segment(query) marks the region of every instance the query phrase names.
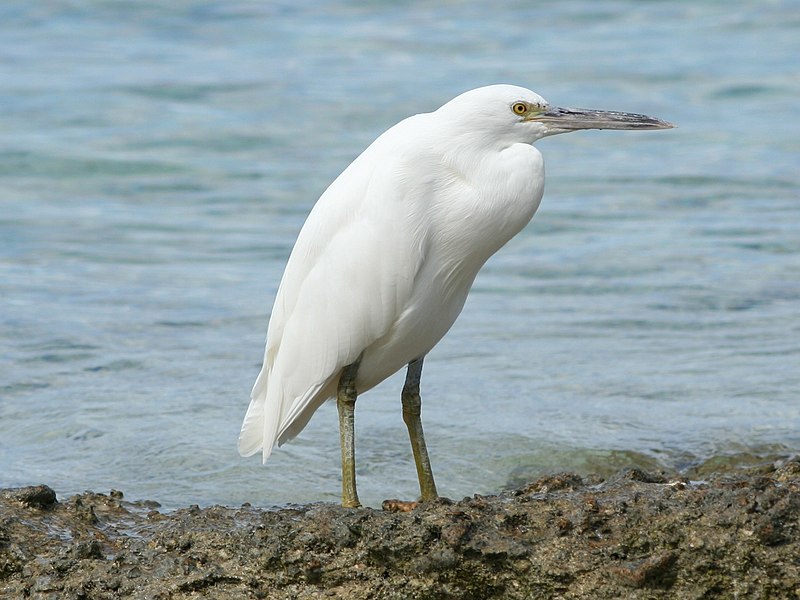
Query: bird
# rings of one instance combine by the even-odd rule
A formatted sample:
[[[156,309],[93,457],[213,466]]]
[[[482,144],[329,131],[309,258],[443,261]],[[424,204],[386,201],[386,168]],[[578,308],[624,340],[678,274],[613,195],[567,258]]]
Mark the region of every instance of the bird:
[[[408,431],[420,489],[420,503],[439,499],[422,428],[420,384],[424,358],[449,330],[461,312],[475,277],[486,261],[528,224],[542,201],[545,178],[543,156],[533,144],[548,136],[587,129],[636,130],[670,129],[674,125],[657,118],[635,113],[553,107],[534,91],[513,85],[495,84],[464,92],[433,111],[407,117],[377,137],[326,189],[310,211],[288,259],[269,320],[263,366],[255,382],[238,441],[239,454],[247,457],[260,452],[265,463],[274,448],[296,437],[325,400],[336,398],[339,422],[343,507],[360,507],[356,483],[354,418],[356,398],[405,367],[407,371],[401,395],[402,415]]]

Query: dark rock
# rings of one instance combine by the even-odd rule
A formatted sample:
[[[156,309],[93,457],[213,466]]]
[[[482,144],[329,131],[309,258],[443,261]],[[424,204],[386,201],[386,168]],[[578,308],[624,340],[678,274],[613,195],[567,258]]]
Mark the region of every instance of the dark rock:
[[[628,585],[635,588],[652,587],[659,587],[670,588],[676,579],[672,569],[678,557],[672,552],[665,552],[630,564],[614,567],[611,571],[616,574],[623,585]]]
[[[0,598],[144,598],[181,600],[193,598],[238,599],[341,598],[353,599],[529,599],[620,598],[685,599],[727,597],[784,598],[800,596],[800,463],[796,459],[704,476],[703,484],[628,468],[606,482],[569,473],[545,476],[512,492],[494,496],[477,496],[457,502],[424,503],[404,514],[319,504],[275,510],[194,506],[165,514],[156,511],[157,503],[124,501],[121,491],[106,495],[87,492],[58,503],[45,486],[0,491]]]
[[[28,507],[40,509],[47,509],[51,508],[57,504],[57,500],[55,492],[49,486],[43,485],[32,486],[2,490],[2,498],[14,500]]]

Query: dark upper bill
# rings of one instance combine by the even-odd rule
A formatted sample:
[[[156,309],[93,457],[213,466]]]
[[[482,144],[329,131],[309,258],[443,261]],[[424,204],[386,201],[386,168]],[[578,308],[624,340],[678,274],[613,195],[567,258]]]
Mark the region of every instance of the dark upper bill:
[[[636,130],[641,129],[663,129],[674,128],[673,124],[657,118],[641,114],[611,111],[554,107],[549,109],[545,112],[531,117],[531,120],[542,122],[553,128],[566,131],[588,129]]]

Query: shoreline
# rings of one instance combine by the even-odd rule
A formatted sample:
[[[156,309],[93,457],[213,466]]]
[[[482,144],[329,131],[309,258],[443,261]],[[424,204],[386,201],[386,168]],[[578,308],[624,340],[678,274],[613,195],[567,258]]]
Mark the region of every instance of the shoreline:
[[[191,506],[162,514],[154,502],[127,502],[121,492],[77,494],[61,501],[47,485],[0,490],[0,596],[4,598],[166,599],[413,598],[508,598],[512,599],[607,598],[800,597],[800,459],[796,458],[709,475],[701,483],[630,468],[605,480],[568,473],[546,476],[510,492],[423,505],[406,514],[366,508],[348,509],[324,503],[270,509]]]

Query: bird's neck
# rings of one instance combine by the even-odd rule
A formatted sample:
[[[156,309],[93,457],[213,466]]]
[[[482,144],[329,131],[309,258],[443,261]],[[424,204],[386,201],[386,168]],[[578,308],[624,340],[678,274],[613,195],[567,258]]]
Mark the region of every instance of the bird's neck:
[[[516,144],[499,151],[492,150],[476,153],[467,159],[456,151],[442,155],[442,179],[448,181],[447,191],[436,195],[436,204],[432,207],[429,228],[431,248],[440,258],[444,273],[453,273],[457,279],[472,279],[486,260],[510,240],[530,221],[538,207],[543,194],[544,170],[541,154],[532,145]]]

